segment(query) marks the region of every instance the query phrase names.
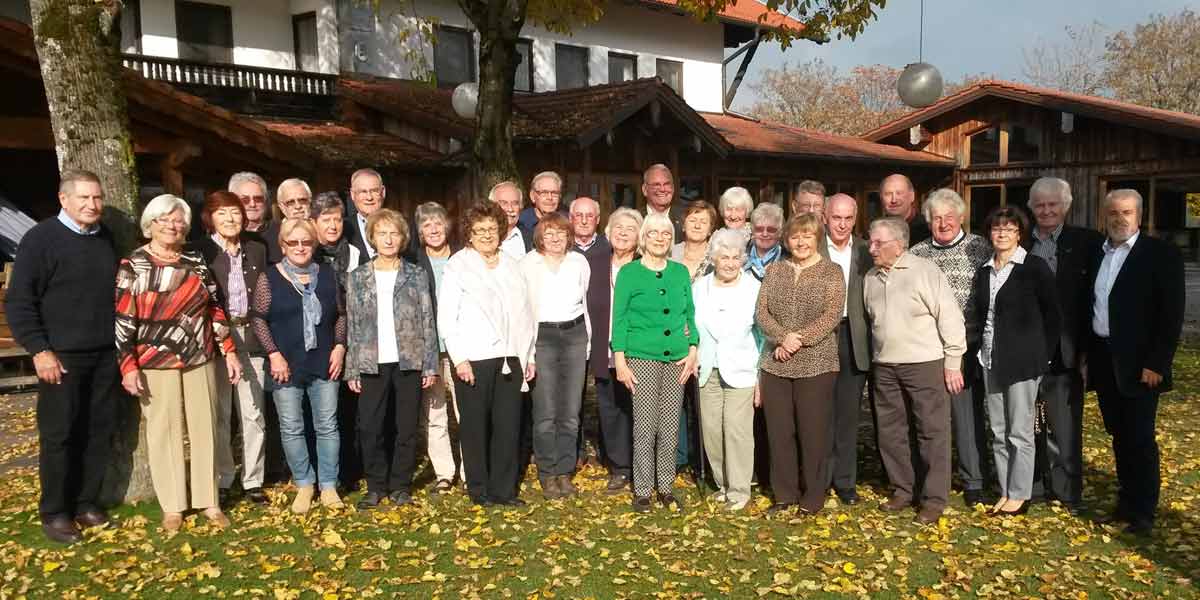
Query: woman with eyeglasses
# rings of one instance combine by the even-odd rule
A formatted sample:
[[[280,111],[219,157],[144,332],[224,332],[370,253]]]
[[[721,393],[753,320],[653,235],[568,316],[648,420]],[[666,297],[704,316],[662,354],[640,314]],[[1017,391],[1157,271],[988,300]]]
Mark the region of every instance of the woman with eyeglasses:
[[[310,511],[315,492],[314,486],[320,484],[320,503],[327,508],[340,508],[344,505],[337,492],[340,444],[337,416],[339,383],[345,355],[346,323],[343,295],[339,294],[335,269],[312,261],[319,234],[310,219],[286,219],[281,222],[278,242],[284,255],[283,259],[259,277],[254,290],[252,320],[254,331],[269,359],[269,372],[274,382],[273,397],[279,417],[284,453],[298,490],[290,510],[301,515]],[[306,395],[311,409],[317,456],[315,468],[309,456],[303,404]]]
[[[527,289],[516,261],[500,251],[501,232],[507,231],[508,216],[496,202],[479,202],[467,210],[462,219],[462,230],[468,246],[453,255],[445,266],[438,290],[437,326],[454,368],[455,394],[461,416],[460,437],[468,494],[475,505],[521,506],[525,504],[517,495],[522,391],[535,374],[533,361],[536,326]]]
[[[1034,427],[1039,386],[1042,375],[1047,372],[1059,339],[1061,324],[1055,276],[1043,259],[1026,251],[1020,244],[1029,231],[1027,218],[1021,209],[1001,206],[990,213],[986,223],[994,253],[990,260],[980,266],[974,279],[972,327],[967,328],[981,337],[977,359],[983,370],[988,420],[992,431],[992,447],[1001,494],[990,512],[1001,516],[1021,514],[1027,511],[1035,473]]]
[[[761,282],[765,278],[767,267],[782,258],[788,258],[788,250],[780,242],[780,232],[784,222],[782,209],[778,205],[768,202],[763,202],[757,206],[751,214],[750,223],[752,238],[748,246],[748,254],[745,269]]]
[[[229,334],[229,320],[218,295],[218,286],[199,251],[184,251],[184,242],[191,225],[191,209],[183,199],[165,193],[147,203],[140,220],[142,234],[151,239],[119,264],[116,286],[116,341],[122,384],[126,391],[139,399],[146,422],[151,479],[163,513],[162,527],[170,533],[180,529],[187,508],[200,509],[210,522],[222,528],[230,524],[219,505],[218,480],[215,458],[215,419],[218,388],[215,354],[221,352],[229,384],[237,384],[242,374],[234,340]],[[191,453],[184,453],[186,436]]]

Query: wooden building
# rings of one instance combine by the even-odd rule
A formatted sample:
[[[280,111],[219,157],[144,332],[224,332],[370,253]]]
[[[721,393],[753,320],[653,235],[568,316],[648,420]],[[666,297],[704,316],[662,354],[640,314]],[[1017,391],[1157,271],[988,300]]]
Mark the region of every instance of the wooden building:
[[[1108,190],[1130,188],[1138,190],[1145,199],[1143,227],[1153,235],[1169,239],[1197,254],[1200,206],[1200,116],[1149,108],[1122,102],[1001,81],[983,81],[865,134],[863,139],[949,158],[955,165],[951,184],[968,202],[971,227],[978,227],[990,208],[1011,204],[1025,206],[1032,182],[1043,176],[1061,177],[1071,184],[1074,198],[1069,222],[1101,229],[1101,202]],[[1189,195],[1194,208],[1188,213]]]

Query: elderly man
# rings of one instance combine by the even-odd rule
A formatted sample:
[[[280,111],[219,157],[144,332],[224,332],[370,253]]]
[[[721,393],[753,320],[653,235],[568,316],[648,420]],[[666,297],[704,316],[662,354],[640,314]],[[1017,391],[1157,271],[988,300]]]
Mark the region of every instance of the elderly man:
[[[558,212],[569,218],[568,212],[561,206],[562,190],[562,179],[558,174],[552,171],[545,171],[535,175],[531,181],[530,195],[531,205],[520,212],[517,225],[525,238],[532,240],[534,229],[543,216],[552,212]]]
[[[1159,452],[1155,437],[1155,424],[1159,395],[1172,389],[1172,363],[1182,329],[1185,301],[1184,271],[1180,252],[1170,243],[1139,233],[1143,204],[1141,195],[1133,189],[1119,189],[1106,194],[1102,208],[1107,234],[1102,257],[1093,261],[1090,327],[1092,337],[1086,361],[1086,381],[1095,388],[1106,430],[1111,436],[1119,486],[1118,502],[1112,518],[1129,522],[1126,533],[1148,535],[1153,527],[1160,491]]]
[[[267,184],[261,176],[252,172],[238,172],[231,176],[226,189],[238,196],[243,205],[246,221],[243,226],[244,233],[249,238],[264,244],[267,251],[267,259],[269,263],[274,264],[282,260],[282,252],[278,243],[278,225],[271,217],[270,205],[267,195]]]
[[[118,377],[114,338],[115,288],[117,257],[110,232],[100,221],[104,199],[98,176],[87,171],[67,169],[62,174],[58,196],[61,208],[57,218],[45,220],[28,231],[20,244],[7,293],[6,313],[16,341],[31,354],[39,381],[36,417],[39,439],[40,516],[45,537],[62,544],[81,541],[80,527],[92,527],[108,523],[108,517],[99,505],[119,399],[112,396]]]
[[[673,205],[675,194],[673,176],[669,168],[663,164],[654,164],[647,168],[643,174],[642,193],[646,200],[646,214],[659,213],[667,216],[674,226],[674,239],[676,243],[683,240],[682,227],[683,216],[679,207]]]
[[[869,249],[876,265],[864,276],[864,301],[871,323],[876,409],[880,449],[886,472],[894,488],[893,496],[879,508],[894,513],[912,505],[916,488],[922,491],[917,519],[922,524],[935,524],[947,504],[950,485],[950,395],[959,393],[963,387],[961,366],[966,347],[965,319],[945,275],[933,262],[908,252],[908,229],[903,220],[885,217],[871,223]],[[925,480],[918,486],[909,439],[915,434]]]
[[[860,402],[870,366],[870,330],[863,302],[863,283],[865,275],[874,264],[867,243],[853,233],[857,217],[857,202],[852,196],[838,193],[829,198],[823,211],[827,234],[826,242],[818,246],[820,253],[841,267],[847,292],[842,320],[837,330],[840,368],[834,385],[833,430],[831,454],[827,464],[831,472],[828,478],[842,504],[852,505],[858,502],[856,487],[857,436]]]
[[[955,191],[943,188],[932,192],[921,209],[928,223],[932,223],[932,237],[913,245],[909,252],[933,262],[946,276],[960,309],[964,315],[971,314],[973,283],[977,269],[991,258],[992,252],[989,242],[980,236],[965,232],[961,226],[966,213],[966,204]],[[964,485],[964,502],[968,508],[984,501],[984,456],[987,456],[987,427],[982,409],[982,382],[977,360],[967,360],[963,368],[964,389],[951,397],[951,411],[953,427],[953,438],[958,459],[958,473]],[[967,340],[979,340],[979,336],[968,333]],[[976,347],[968,350],[968,356],[975,356]]]
[[[1041,378],[1039,396],[1048,426],[1037,437],[1038,470],[1035,476],[1034,495],[1045,488],[1074,515],[1082,512],[1082,431],[1084,394],[1082,377],[1078,369],[1088,335],[1086,318],[1091,294],[1087,272],[1101,254],[1102,235],[1092,230],[1064,224],[1072,202],[1071,188],[1067,182],[1059,178],[1047,177],[1036,180],[1030,190],[1028,205],[1036,220],[1036,225],[1026,243],[1027,250],[1043,259],[1055,274],[1063,325],[1057,348],[1051,358],[1050,371]]]
[[[519,217],[523,201],[523,193],[521,189],[515,182],[505,181],[499,183],[492,187],[487,196],[488,201],[498,204],[507,216],[506,230],[501,235],[500,251],[515,260],[521,259],[524,255],[532,250],[532,235],[527,235],[518,227]]]
[[[611,247],[603,234],[599,233],[598,229],[600,213],[599,205],[594,199],[585,196],[577,198],[570,204],[569,217],[572,228],[574,249],[588,257],[597,252],[602,253],[611,252]]]
[[[355,171],[350,177],[350,188],[351,200],[355,208],[355,215],[347,219],[345,225],[345,237],[348,242],[357,248],[364,261],[374,258],[376,252],[367,240],[366,225],[368,218],[383,206],[386,195],[386,189],[382,177],[375,169],[365,168]]]
[[[912,182],[907,176],[900,174],[892,174],[882,180],[880,186],[880,195],[884,211],[887,216],[898,218],[905,220],[909,228],[911,244],[916,244],[927,239],[932,235],[927,219],[918,208],[915,201],[915,189]]]
[[[790,205],[791,216],[802,214],[814,214],[822,219],[826,200],[826,192],[825,187],[822,183],[812,180],[804,180],[798,184],[795,194]]]

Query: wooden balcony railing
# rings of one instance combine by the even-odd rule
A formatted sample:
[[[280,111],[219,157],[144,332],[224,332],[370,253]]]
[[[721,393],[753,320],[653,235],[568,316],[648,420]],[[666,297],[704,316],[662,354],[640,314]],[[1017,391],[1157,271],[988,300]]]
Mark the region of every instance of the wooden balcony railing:
[[[125,54],[122,57],[123,65],[140,73],[146,78],[178,84],[232,88],[252,89],[266,91],[318,95],[333,95],[337,77],[333,75],[292,70],[255,67],[242,65],[209,63],[143,55]]]

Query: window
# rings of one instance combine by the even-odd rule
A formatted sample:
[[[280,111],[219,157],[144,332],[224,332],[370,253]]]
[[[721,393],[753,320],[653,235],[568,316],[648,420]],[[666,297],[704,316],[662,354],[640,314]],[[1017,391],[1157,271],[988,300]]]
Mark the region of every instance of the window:
[[[515,91],[530,92],[534,92],[534,71],[532,45],[531,40],[517,40],[516,47],[519,62],[517,66],[514,89]]]
[[[465,82],[475,81],[475,67],[473,37],[470,31],[459,28],[444,26],[438,26],[436,36],[436,41],[434,46],[436,79],[440,87],[452,87]]]
[[[982,230],[987,217],[992,210],[1002,205],[1003,185],[998,185],[968,186],[970,231],[987,238],[988,234]]]
[[[970,157],[969,162],[970,166],[982,164],[998,164],[1000,159],[1000,132],[998,127],[991,127],[970,136]]]
[[[319,55],[317,31],[317,21],[315,11],[292,16],[296,68],[303,71],[314,72],[319,71]]]
[[[141,54],[140,0],[125,0],[120,19],[121,41],[121,51],[124,53]]]
[[[176,1],[176,21],[179,59],[213,63],[232,63],[233,59],[232,20],[230,7],[194,2]]]
[[[586,87],[589,81],[588,70],[588,49],[584,47],[573,46],[564,44],[556,44],[555,50],[556,58],[556,89],[564,89]]]
[[[678,94],[682,96],[683,86],[683,62],[662,59],[656,59],[656,71],[658,76],[670,87]]]
[[[1021,162],[1035,162],[1039,160],[1040,132],[1036,129],[1026,126],[1012,125],[1009,134],[1007,159],[1008,163]]]
[[[637,60],[636,56],[610,52],[608,56],[609,62],[609,83],[618,83],[632,80],[637,78]]]

